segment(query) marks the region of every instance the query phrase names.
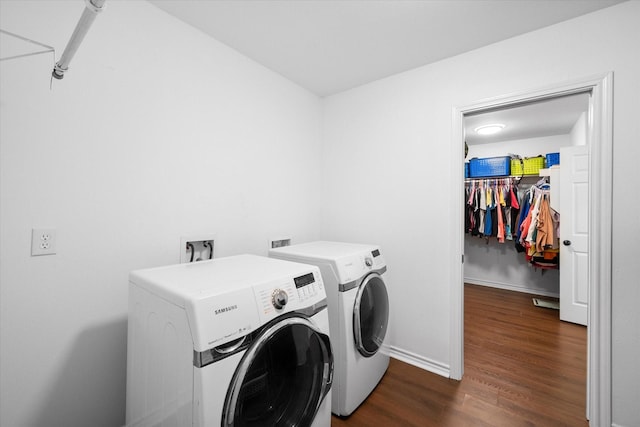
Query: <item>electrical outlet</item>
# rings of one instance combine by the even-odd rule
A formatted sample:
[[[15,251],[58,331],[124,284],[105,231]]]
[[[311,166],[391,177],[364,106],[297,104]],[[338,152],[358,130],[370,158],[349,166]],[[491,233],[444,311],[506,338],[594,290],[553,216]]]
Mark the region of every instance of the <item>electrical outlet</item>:
[[[51,255],[56,253],[56,229],[46,228],[34,229],[32,231],[31,256]]]

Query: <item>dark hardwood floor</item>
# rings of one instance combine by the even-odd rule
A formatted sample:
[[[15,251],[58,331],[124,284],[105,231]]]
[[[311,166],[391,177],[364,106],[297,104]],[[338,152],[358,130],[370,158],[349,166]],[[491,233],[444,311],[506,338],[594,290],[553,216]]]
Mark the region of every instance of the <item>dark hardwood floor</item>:
[[[465,285],[465,371],[462,381],[451,380],[394,359],[390,363],[389,369],[378,386],[369,397],[351,416],[344,418],[332,417],[332,427],[409,426],[429,427],[494,426],[514,427],[521,426],[588,427],[585,416],[586,382],[586,327],[560,321],[558,310],[535,307],[532,303],[532,295],[472,285]]]

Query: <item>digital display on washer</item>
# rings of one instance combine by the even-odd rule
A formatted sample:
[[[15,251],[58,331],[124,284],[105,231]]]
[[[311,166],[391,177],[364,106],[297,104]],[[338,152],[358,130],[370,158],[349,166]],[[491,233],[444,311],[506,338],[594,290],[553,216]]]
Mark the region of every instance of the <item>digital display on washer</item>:
[[[372,252],[372,256],[375,257],[379,256],[380,255],[380,251],[377,249],[373,251]]]
[[[308,274],[294,278],[294,281],[296,288],[300,288],[308,285],[316,281],[315,280],[313,274],[314,273],[308,273]]]

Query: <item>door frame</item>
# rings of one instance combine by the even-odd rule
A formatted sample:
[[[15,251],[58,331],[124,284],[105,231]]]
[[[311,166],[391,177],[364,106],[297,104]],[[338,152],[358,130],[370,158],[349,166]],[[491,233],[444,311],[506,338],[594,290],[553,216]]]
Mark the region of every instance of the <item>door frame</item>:
[[[389,319],[389,300],[387,286],[380,273],[376,271],[373,271],[367,275],[358,286],[358,289],[356,294],[352,318],[355,346],[356,350],[365,358],[369,358],[374,356],[383,349],[383,344],[388,333]],[[386,317],[384,320],[384,333],[380,344],[375,351],[369,351],[364,346],[362,334],[361,313],[361,306],[364,289],[369,285],[370,281],[375,279],[380,283],[384,291],[386,311]],[[373,308],[379,308],[380,304],[375,304]],[[381,301],[375,301],[379,303]]]
[[[588,119],[587,138],[589,149],[589,286],[587,392],[587,417],[593,425],[611,425],[612,419],[611,362],[611,325],[612,301],[611,297],[612,223],[613,141],[613,72],[602,74],[539,89],[501,96],[453,108],[451,156],[451,202],[452,212],[460,213],[453,216],[452,227],[450,314],[450,378],[461,380],[464,372],[464,277],[463,273],[464,251],[464,207],[462,195],[464,190],[463,168],[464,150],[464,115],[496,108],[509,108],[520,104],[550,99],[565,95],[590,92],[591,98]]]

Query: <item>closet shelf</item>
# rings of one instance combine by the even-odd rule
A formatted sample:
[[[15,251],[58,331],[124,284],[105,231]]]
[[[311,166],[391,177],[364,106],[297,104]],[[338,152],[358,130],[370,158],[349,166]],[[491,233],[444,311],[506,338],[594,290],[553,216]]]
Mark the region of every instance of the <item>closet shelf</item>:
[[[465,178],[465,182],[469,181],[478,180],[496,180],[513,178],[518,179],[524,179],[531,178],[538,179],[541,177],[538,175],[506,175],[502,176],[498,176],[476,177],[467,177]]]

